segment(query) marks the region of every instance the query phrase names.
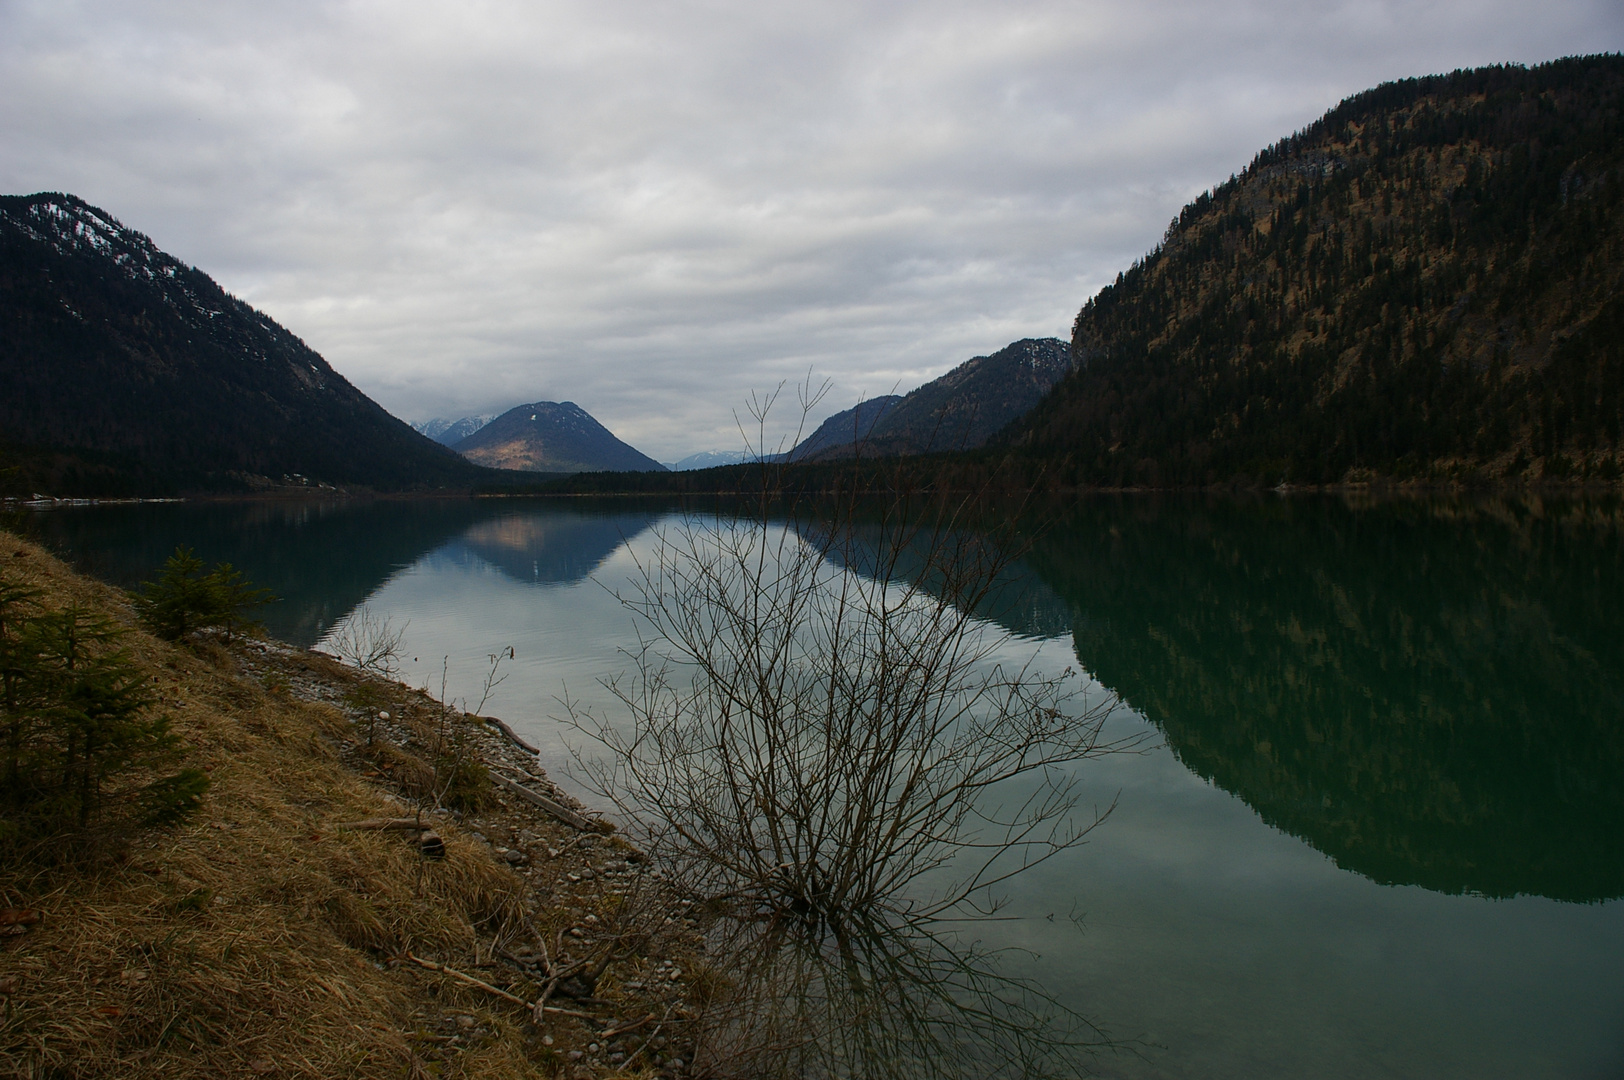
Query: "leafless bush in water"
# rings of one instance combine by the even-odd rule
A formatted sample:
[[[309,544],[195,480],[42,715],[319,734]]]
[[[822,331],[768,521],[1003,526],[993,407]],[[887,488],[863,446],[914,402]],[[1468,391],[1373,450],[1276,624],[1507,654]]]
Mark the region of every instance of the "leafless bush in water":
[[[403,641],[409,621],[396,630],[388,616],[380,618],[363,604],[335,632],[328,644],[334,654],[341,660],[359,669],[392,678],[399,670]]]
[[[1100,1043],[1100,1034],[1030,983],[1001,974],[997,956],[972,945],[973,920],[998,910],[998,885],[1083,841],[1105,814],[1079,815],[1073,763],[1124,747],[1101,737],[1115,699],[1090,705],[1077,699],[1070,676],[1003,659],[1011,642],[974,614],[1016,552],[1010,533],[968,527],[968,502],[916,505],[901,496],[863,516],[856,498],[783,507],[764,482],[761,500],[733,517],[689,515],[662,531],[620,599],[644,629],[626,676],[605,683],[630,722],[564,702],[568,718],[598,746],[576,757],[586,777],[708,913],[712,960],[727,990],[711,996],[700,1042],[707,1069],[731,1075],[1074,1075],[1076,1051]],[[763,431],[770,398],[753,412]]]

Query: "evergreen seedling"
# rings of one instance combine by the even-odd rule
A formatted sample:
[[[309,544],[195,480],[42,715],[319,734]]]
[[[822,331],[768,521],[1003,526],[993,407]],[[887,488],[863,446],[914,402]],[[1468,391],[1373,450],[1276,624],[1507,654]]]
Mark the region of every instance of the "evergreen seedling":
[[[221,563],[206,571],[202,560],[188,547],[180,546],[169,558],[155,581],[145,582],[135,601],[138,617],[144,626],[165,640],[182,641],[198,629],[217,628],[224,630],[229,638],[235,632],[250,632],[262,629],[261,624],[248,616],[247,611],[276,600],[269,590],[252,586],[228,563]]]
[[[11,856],[45,857],[51,861],[87,854],[122,840],[140,828],[176,823],[196,810],[209,781],[196,769],[171,770],[181,753],[167,716],[153,714],[154,702],[138,669],[116,642],[122,631],[104,617],[76,607],[57,612],[38,611],[34,593],[0,581],[0,720],[5,736],[5,782],[0,791],[0,850]]]

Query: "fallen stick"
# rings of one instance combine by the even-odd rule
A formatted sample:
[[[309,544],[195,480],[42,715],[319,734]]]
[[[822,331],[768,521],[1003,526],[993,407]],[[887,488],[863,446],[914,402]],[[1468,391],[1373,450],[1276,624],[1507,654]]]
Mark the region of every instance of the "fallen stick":
[[[532,1003],[488,983],[442,964],[420,958],[407,951],[404,958],[420,967],[447,975],[465,984],[485,991],[510,1002],[532,1010],[539,1008],[544,1012],[564,1015],[589,1020],[598,1019],[591,1014],[553,1006],[545,1006],[542,1002]]]
[[[642,1019],[619,1027],[604,1031],[599,1037],[605,1040],[613,1038],[640,1028],[656,1019],[655,1014],[649,1013]]]
[[[503,789],[521,797],[566,824],[580,831],[596,831],[595,824],[582,815],[545,796],[540,794],[493,771],[490,775],[493,782]]]
[[[668,1005],[665,1016],[661,1018],[660,1022],[636,1050],[622,1065],[622,1070],[629,1070],[633,1062],[641,1055],[650,1048],[654,1040],[659,1034],[671,1014],[671,1009]]]
[[[358,821],[338,823],[337,827],[350,829],[363,830],[429,831],[433,829],[432,825],[423,823],[418,818],[375,818]]]

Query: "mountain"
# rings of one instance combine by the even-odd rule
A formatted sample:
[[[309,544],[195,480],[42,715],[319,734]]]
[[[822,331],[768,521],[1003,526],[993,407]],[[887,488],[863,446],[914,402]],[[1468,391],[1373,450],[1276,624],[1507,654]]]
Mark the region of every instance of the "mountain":
[[[397,490],[468,486],[488,475],[417,433],[361,393],[296,336],[104,212],[69,194],[0,197],[0,484],[8,492],[101,495],[167,493],[186,490],[249,490],[288,482]]]
[[[491,467],[536,472],[563,473],[614,471],[666,471],[666,467],[621,441],[573,402],[536,402],[511,409],[453,446],[454,450],[471,461]]]
[[[743,450],[725,451],[711,450],[694,453],[674,462],[664,463],[667,469],[674,472],[698,470],[743,463],[749,456]]]
[[[810,460],[827,451],[848,446],[870,435],[876,426],[893,407],[904,399],[899,395],[885,395],[860,402],[857,406],[834,414],[827,419],[810,435],[799,443],[784,456],[789,460],[798,461]]]
[[[1019,340],[990,355],[975,357],[905,395],[878,398],[832,417],[791,452],[792,461],[847,456],[858,451],[876,454],[909,454],[975,449],[1036,405],[1046,393],[1072,370],[1071,349],[1065,342],[1052,338]]]
[[[436,418],[430,420],[412,423],[412,427],[420,433],[440,444],[449,447],[472,434],[490,422],[497,414],[486,414],[455,419]]]
[[[981,447],[995,434],[1034,407],[1073,368],[1070,346],[1056,338],[1019,340],[990,355],[971,358],[945,374],[909,393],[877,423],[871,437],[877,448],[891,452],[918,453]]]
[[[1066,484],[1160,486],[1245,482],[1354,482],[1379,477],[1436,481],[1619,480],[1624,419],[1624,56],[1569,58],[1532,68],[1493,67],[1390,83],[1347,99],[1311,126],[1260,153],[1245,171],[1190,203],[1170,226],[1161,245],[1085,304],[1075,322],[1072,348],[1080,366],[1006,436]]]

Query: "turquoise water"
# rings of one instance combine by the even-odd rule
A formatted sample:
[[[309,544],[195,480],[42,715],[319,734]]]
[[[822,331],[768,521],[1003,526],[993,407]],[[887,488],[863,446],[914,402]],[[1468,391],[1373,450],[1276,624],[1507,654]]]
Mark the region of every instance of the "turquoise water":
[[[1090,799],[1117,808],[1086,846],[1040,868],[1010,891],[1012,920],[987,929],[988,943],[1021,945],[1036,954],[1027,969],[1077,1010],[1138,1050],[1097,1059],[1101,1075],[1131,1077],[1624,1077],[1624,516],[1615,502],[1402,502],[1360,506],[1334,499],[1141,499],[1093,499],[1045,509],[1031,550],[984,613],[1014,653],[1034,652],[1050,671],[1070,665],[1125,699],[1114,730],[1148,735],[1152,749],[1079,766]],[[90,570],[124,585],[139,581],[182,541],[210,560],[228,560],[285,598],[267,613],[273,634],[315,645],[360,604],[406,628],[408,680],[477,701],[488,655],[509,644],[517,652],[488,706],[542,746],[548,770],[566,776],[569,738],[554,719],[562,692],[606,705],[596,680],[622,670],[635,625],[613,597],[671,508],[656,503],[508,501],[341,504],[198,504],[47,511],[33,520],[40,537]]]

